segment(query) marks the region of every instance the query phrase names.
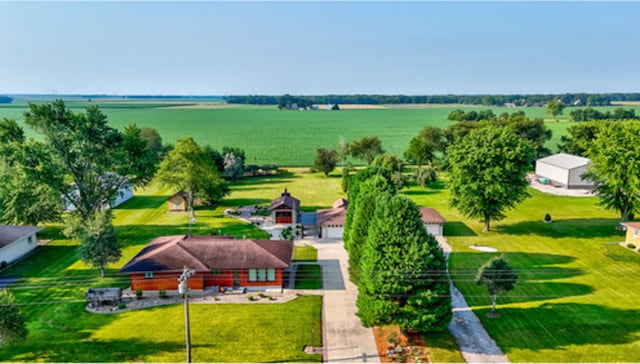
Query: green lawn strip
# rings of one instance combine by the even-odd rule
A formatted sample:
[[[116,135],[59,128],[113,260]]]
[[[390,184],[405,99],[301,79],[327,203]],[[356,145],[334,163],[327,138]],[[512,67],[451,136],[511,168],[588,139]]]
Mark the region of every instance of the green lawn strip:
[[[297,262],[313,262],[317,261],[317,249],[311,246],[294,246],[292,261]]]
[[[322,279],[321,266],[314,264],[301,264],[297,266],[295,278],[295,289],[322,289]]]
[[[192,357],[193,362],[267,362],[320,361],[320,356],[304,354],[303,349],[306,345],[321,346],[321,296],[303,296],[287,303],[279,304],[219,304],[205,305],[191,304],[190,309]],[[146,362],[179,362],[184,360],[184,320],[182,305],[176,305],[122,313],[114,316],[110,323],[95,331],[91,336],[92,341],[102,342],[111,350],[118,352],[135,353],[135,360]]]
[[[507,212],[507,218],[492,225],[492,233],[482,233],[482,223],[465,218],[448,206],[448,191],[444,189],[413,189],[403,192],[423,206],[435,207],[448,221],[445,225],[445,234],[454,251],[451,257],[450,270],[455,283],[497,343],[512,361],[554,362],[599,361],[636,361],[640,354],[640,304],[634,295],[640,288],[640,282],[637,278],[640,259],[639,255],[612,244],[625,238],[613,228],[619,223],[615,212],[605,210],[598,206],[596,198],[584,198],[553,196],[530,189],[531,197],[515,209]],[[498,297],[498,311],[502,316],[497,319],[489,319],[484,314],[490,310],[490,299],[484,287],[475,284],[475,274],[481,265],[496,254],[504,254],[520,277],[515,289],[506,295]],[[468,247],[475,244],[495,247],[500,252],[493,254],[479,252]],[[555,222],[549,224],[542,223],[542,219],[548,211]]]
[[[436,363],[463,363],[465,362],[459,350],[457,343],[448,330],[436,333],[429,333],[422,336],[425,345],[428,349],[431,362]]]

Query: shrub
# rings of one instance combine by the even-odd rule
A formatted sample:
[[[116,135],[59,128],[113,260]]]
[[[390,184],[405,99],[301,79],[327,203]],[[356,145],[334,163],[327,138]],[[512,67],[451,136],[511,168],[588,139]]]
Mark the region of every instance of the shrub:
[[[127,307],[125,303],[119,303],[117,307],[121,310],[126,308]]]
[[[137,299],[142,299],[143,297],[143,291],[140,289],[136,289],[135,294]]]
[[[427,187],[430,184],[436,181],[437,177],[436,171],[432,165],[428,165],[421,168],[415,170],[413,176],[415,183],[423,187]]]
[[[552,220],[551,215],[548,213],[546,213],[544,217],[544,221],[547,222],[551,222]]]
[[[636,248],[636,246],[634,244],[630,243],[629,243],[627,244],[627,248],[635,250]]]
[[[166,290],[162,289],[163,290],[159,290],[159,297],[162,298],[167,298],[168,296],[166,292]]]

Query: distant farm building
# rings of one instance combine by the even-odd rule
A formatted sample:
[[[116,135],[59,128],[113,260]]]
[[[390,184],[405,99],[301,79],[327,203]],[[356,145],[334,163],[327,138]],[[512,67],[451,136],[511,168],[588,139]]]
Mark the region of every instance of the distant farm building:
[[[300,211],[300,201],[291,195],[285,187],[285,189],[281,196],[271,202],[270,209],[272,212],[272,220],[277,224],[290,224],[294,225],[298,223]]]
[[[293,242],[288,240],[236,240],[235,238],[218,236],[194,236],[180,235],[158,237],[147,245],[119,271],[130,274],[131,290],[178,290],[178,280],[185,266],[197,272],[188,280],[189,289],[200,290],[215,287],[241,288],[249,290],[261,290],[271,288],[282,288],[284,272],[290,267],[293,248]]]
[[[443,236],[443,226],[446,221],[446,219],[442,216],[433,208],[419,207],[421,219],[425,228],[431,235],[436,236]]]
[[[0,225],[0,263],[9,264],[28,254],[37,247],[37,240],[36,233],[43,229],[43,227],[31,226]]]
[[[588,158],[573,155],[564,153],[557,154],[542,158],[536,161],[535,173],[539,181],[543,183],[548,183],[567,188],[590,188],[594,186],[593,182],[582,177],[587,170],[591,162]]]
[[[344,231],[344,224],[349,201],[342,199],[338,199],[333,203],[332,208],[319,210],[317,212],[317,223],[320,230],[320,236],[324,238],[342,239]]]

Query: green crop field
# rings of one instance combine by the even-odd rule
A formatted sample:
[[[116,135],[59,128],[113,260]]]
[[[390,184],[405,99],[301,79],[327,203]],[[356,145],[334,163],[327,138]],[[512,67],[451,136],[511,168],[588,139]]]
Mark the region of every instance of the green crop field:
[[[401,156],[412,138],[425,126],[430,125],[444,128],[452,122],[447,121],[448,112],[458,107],[480,110],[487,108],[474,106],[436,107],[390,105],[380,109],[352,109],[336,111],[280,111],[274,106],[247,106],[216,104],[196,104],[184,107],[176,107],[176,103],[153,102],[129,103],[116,102],[99,104],[113,126],[121,129],[134,121],[139,127],[151,127],[157,129],[166,143],[175,143],[177,139],[191,135],[198,143],[207,144],[219,149],[225,146],[237,146],[246,150],[247,164],[275,164],[281,166],[312,166],[316,147],[336,147],[341,136],[348,141],[375,134],[380,138],[386,151]],[[553,138],[546,144],[555,151],[561,135],[566,134],[566,129],[571,123],[564,118],[559,122],[549,120],[547,124],[553,132]],[[14,118],[21,123],[27,103],[20,102],[16,104],[0,105],[0,117]],[[545,117],[545,109],[539,108],[522,108],[529,117]],[[69,106],[78,111],[91,104],[71,100]],[[513,112],[521,109],[505,108],[492,108],[494,113]],[[26,127],[27,136],[35,136],[34,132]],[[353,161],[358,164],[363,162]]]

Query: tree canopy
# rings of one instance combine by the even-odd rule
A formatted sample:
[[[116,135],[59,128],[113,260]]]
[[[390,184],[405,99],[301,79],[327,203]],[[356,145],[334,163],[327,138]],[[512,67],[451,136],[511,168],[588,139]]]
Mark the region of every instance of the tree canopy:
[[[24,316],[15,305],[15,300],[12,294],[6,289],[0,289],[0,347],[7,343],[17,342],[25,339],[28,333],[25,322],[25,318]]]
[[[517,274],[513,270],[502,256],[492,258],[479,269],[476,278],[476,284],[484,284],[491,296],[492,304],[492,313],[495,314],[496,308],[497,295],[503,293],[510,291],[513,289],[518,278]]]
[[[337,163],[338,157],[338,152],[335,150],[327,148],[316,148],[316,157],[314,161],[314,168],[322,172],[326,176],[335,169]]]
[[[220,177],[215,164],[210,155],[205,148],[200,147],[191,137],[186,137],[178,141],[174,149],[170,151],[160,165],[156,177],[158,181],[164,185],[171,186],[175,192],[184,191],[187,195],[188,210],[192,211],[194,198],[201,198],[210,202],[215,203],[219,202],[223,197],[229,193],[228,187],[225,181]]]
[[[377,155],[384,153],[381,142],[377,136],[368,136],[352,142],[349,145],[349,153],[352,157],[366,161],[367,165],[370,165]]]
[[[99,211],[116,198],[118,190],[128,185],[141,186],[149,182],[155,172],[157,160],[140,135],[140,130],[134,125],[127,127],[123,133],[109,126],[106,117],[97,106],[88,107],[84,113],[76,113],[67,108],[62,100],[57,100],[50,104],[29,104],[29,109],[25,114],[25,122],[43,137],[43,157],[47,157],[45,162],[30,161],[39,165],[34,169],[33,177],[47,184],[75,206],[77,212],[84,220],[88,220],[95,212]]]
[[[560,100],[556,99],[552,99],[547,102],[546,109],[546,113],[550,115],[554,118],[555,118],[559,115],[561,115],[565,106],[564,105]]]
[[[116,233],[112,221],[110,209],[96,213],[89,221],[85,221],[85,225],[80,235],[81,244],[79,248],[81,258],[85,263],[94,268],[100,270],[102,276],[104,276],[104,271],[109,263],[114,263],[118,261],[122,255],[120,247],[118,243]]]
[[[466,136],[448,148],[447,157],[451,172],[450,186],[451,196],[450,204],[458,209],[467,217],[481,219],[484,224],[484,232],[490,231],[490,220],[499,220],[505,217],[504,211],[514,207],[529,195],[526,191],[527,183],[524,177],[535,157],[535,153],[531,145],[518,137],[510,130],[493,126],[489,126],[472,131]]]
[[[619,211],[621,222],[628,221],[635,212],[640,211],[640,157],[640,146],[637,141],[640,131],[640,121],[629,121],[625,122],[613,122],[602,125],[595,138],[589,145],[587,155],[592,162],[585,177],[592,180],[596,185],[595,192],[600,200],[600,204],[606,208]]]

